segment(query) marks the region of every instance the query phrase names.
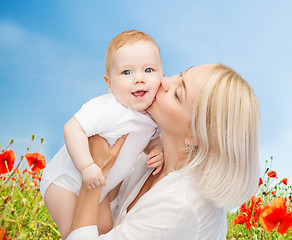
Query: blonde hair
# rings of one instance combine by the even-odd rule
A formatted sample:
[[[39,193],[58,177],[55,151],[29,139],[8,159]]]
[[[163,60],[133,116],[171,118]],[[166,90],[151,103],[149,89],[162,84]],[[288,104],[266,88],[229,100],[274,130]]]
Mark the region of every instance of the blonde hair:
[[[192,123],[192,129],[195,140],[199,144],[190,151],[186,169],[191,172],[195,179],[195,183],[203,196],[212,201],[219,207],[230,208],[240,205],[255,193],[257,189],[259,180],[259,155],[258,157],[260,112],[257,99],[252,89],[244,79],[240,75],[230,68],[221,64],[216,64],[212,69],[208,78],[202,86],[198,97],[195,102]]]
[[[142,40],[145,41],[149,41],[153,43],[158,49],[160,55],[160,51],[159,48],[153,38],[151,37],[147,34],[143,32],[136,30],[128,30],[119,34],[111,40],[109,44],[106,52],[105,61],[105,66],[106,74],[108,75],[110,71],[110,67],[111,57],[114,51],[116,51],[123,46],[127,44],[133,44],[137,42]]]

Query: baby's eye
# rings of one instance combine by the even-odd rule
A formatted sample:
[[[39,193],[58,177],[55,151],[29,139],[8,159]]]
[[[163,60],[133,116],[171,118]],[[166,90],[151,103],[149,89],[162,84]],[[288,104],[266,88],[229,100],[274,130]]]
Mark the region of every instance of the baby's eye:
[[[131,71],[130,70],[126,70],[121,73],[124,75],[130,75],[131,73]]]
[[[153,70],[152,68],[146,68],[145,71],[146,73],[150,73],[154,71]]]

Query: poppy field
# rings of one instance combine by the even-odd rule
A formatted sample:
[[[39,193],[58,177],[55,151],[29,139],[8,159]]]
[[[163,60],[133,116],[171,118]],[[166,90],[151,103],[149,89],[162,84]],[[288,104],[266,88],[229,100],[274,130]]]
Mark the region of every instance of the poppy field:
[[[292,189],[291,185],[289,186],[287,178],[279,179],[276,171],[271,169],[271,165],[273,158],[271,158],[270,161],[266,161],[266,165],[264,174],[259,180],[259,187],[257,193],[253,196],[240,207],[236,213],[228,213],[228,230],[227,239],[279,239],[292,239]]]
[[[27,149],[26,153],[20,157],[18,164],[14,167],[16,158],[14,151],[12,149],[8,149],[13,142],[11,139],[10,144],[4,149],[1,149],[0,158],[0,240],[25,239],[60,239],[60,235],[56,226],[47,211],[42,197],[40,193],[39,185],[42,175],[42,171],[46,163],[45,158],[41,153],[29,153],[32,144],[35,139],[35,135],[32,135],[30,146]],[[42,146],[43,139],[41,139],[41,144]]]
[[[46,162],[45,158],[41,153],[41,147],[44,139],[40,140],[40,153],[30,153],[30,149],[35,139],[35,135],[32,135],[31,142],[25,154],[21,156],[16,167],[15,165],[16,157],[14,151],[11,149],[12,139],[6,148],[1,147],[0,160],[0,240],[25,239],[60,239],[60,235],[56,226],[47,211],[40,193],[39,185]],[[267,160],[264,174],[259,180],[259,187],[257,193],[246,202],[235,212],[228,212],[227,218],[228,222],[228,231],[226,239],[292,239],[292,190],[287,178],[279,179],[275,170],[271,169],[272,158],[268,162]]]

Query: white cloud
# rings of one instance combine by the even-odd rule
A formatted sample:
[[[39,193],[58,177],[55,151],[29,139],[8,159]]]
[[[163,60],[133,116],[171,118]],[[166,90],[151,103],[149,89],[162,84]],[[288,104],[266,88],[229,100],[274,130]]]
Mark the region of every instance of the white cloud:
[[[45,83],[51,85],[73,88],[80,89],[90,89],[90,83],[96,82],[97,72],[102,72],[104,68],[103,58],[101,59],[99,55],[94,59],[89,59],[84,57],[75,49],[70,48],[63,44],[58,43],[47,37],[30,31],[10,22],[2,22],[0,24],[0,49],[1,53],[0,62],[0,68],[3,72],[7,72],[12,68],[18,69],[17,71],[7,73],[11,76],[21,75],[25,78],[25,81],[34,81],[40,85]],[[100,78],[104,75],[100,74]]]

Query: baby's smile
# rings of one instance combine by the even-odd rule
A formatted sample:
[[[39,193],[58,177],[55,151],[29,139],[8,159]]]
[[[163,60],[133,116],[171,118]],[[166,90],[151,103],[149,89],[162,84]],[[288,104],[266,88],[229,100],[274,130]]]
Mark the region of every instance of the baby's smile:
[[[132,93],[132,94],[136,99],[140,99],[144,97],[147,92],[148,91],[142,90],[138,90]]]

